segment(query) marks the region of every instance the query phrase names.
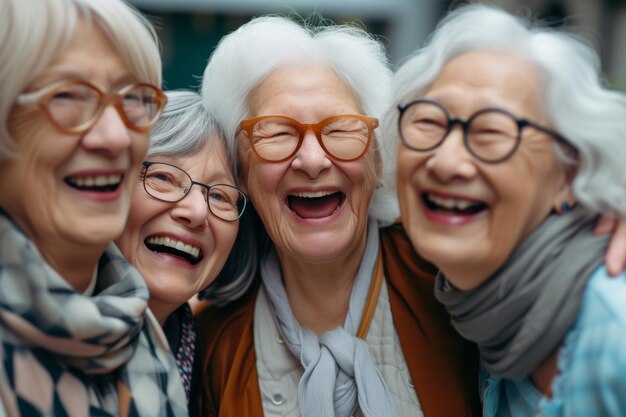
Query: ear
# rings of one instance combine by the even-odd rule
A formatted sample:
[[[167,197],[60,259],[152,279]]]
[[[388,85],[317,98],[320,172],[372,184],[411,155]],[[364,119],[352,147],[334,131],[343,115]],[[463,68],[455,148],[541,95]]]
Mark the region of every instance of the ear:
[[[566,170],[562,187],[556,194],[552,203],[553,211],[559,214],[563,214],[572,210],[577,205],[577,200],[573,190],[573,180],[575,176],[575,170],[572,168]]]

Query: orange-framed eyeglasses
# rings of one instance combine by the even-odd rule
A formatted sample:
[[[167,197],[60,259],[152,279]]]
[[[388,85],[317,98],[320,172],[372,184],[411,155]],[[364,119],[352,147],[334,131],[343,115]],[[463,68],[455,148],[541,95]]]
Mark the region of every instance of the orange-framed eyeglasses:
[[[355,114],[338,114],[326,118],[315,124],[304,124],[291,117],[282,115],[268,115],[246,119],[240,122],[240,129],[246,133],[251,146],[254,152],[260,159],[270,162],[282,162],[293,156],[301,146],[307,131],[313,131],[320,145],[328,155],[340,161],[352,161],[360,158],[366,153],[372,140],[374,130],[379,124],[378,119],[367,116]]]
[[[17,99],[17,104],[24,106],[37,104],[39,108],[47,117],[55,128],[63,133],[74,134],[85,132],[94,125],[108,105],[113,104],[127,127],[137,132],[146,132],[156,123],[167,102],[167,97],[158,87],[145,83],[139,83],[128,85],[113,93],[106,93],[90,83],[82,81],[63,81],[49,85],[37,91],[20,94]]]

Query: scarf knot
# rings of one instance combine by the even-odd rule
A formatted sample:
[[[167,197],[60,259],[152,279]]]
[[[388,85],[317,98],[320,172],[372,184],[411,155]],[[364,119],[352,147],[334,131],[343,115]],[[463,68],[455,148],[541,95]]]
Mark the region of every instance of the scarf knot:
[[[397,417],[397,412],[392,397],[382,376],[372,360],[366,342],[355,336],[363,311],[371,281],[379,245],[377,223],[372,220],[368,224],[366,247],[350,296],[348,312],[344,326],[327,331],[318,337],[310,330],[301,326],[294,317],[283,283],[277,255],[274,248],[261,262],[261,278],[279,328],[287,346],[294,355],[300,359],[304,372],[298,387],[298,397],[300,410],[302,417],[351,417],[359,408],[364,417]]]

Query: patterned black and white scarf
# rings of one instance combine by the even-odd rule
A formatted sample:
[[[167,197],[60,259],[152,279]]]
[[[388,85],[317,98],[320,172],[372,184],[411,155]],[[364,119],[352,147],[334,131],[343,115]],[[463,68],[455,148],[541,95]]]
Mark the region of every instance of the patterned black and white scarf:
[[[62,277],[45,262],[36,247],[5,214],[0,210],[0,416],[130,416],[187,416],[185,395],[176,366],[158,322],[147,309],[148,291],[140,275],[122,256],[112,243],[99,261],[94,296],[88,296],[75,292]]]

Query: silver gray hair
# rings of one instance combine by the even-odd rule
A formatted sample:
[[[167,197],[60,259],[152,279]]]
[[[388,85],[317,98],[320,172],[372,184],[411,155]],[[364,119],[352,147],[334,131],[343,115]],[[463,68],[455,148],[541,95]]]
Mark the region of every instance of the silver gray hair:
[[[168,102],[160,119],[152,130],[151,146],[148,151],[147,159],[153,156],[176,157],[184,157],[202,149],[207,145],[221,144],[225,150],[226,146],[224,135],[218,125],[205,109],[200,97],[196,92],[179,90],[166,92]],[[247,220],[240,220],[240,227],[234,245],[224,266],[214,281],[205,289],[201,293],[201,297],[212,301],[219,305],[238,298],[246,291],[251,282],[248,278],[254,270],[254,265],[256,261],[255,244],[250,238],[248,227],[242,227],[241,223]],[[227,159],[231,170],[230,174],[236,179],[233,160],[226,154]]]
[[[161,85],[161,62],[157,37],[152,25],[138,11],[121,0],[95,1],[91,0],[0,0],[0,90],[2,94],[0,100],[0,159],[15,157],[15,147],[8,129],[9,114],[19,94],[71,43],[79,17],[90,23],[99,25],[106,33],[132,74],[138,81],[151,83],[157,86]]]
[[[451,12],[439,24],[427,43],[402,65],[395,75],[392,84],[393,103],[383,123],[385,137],[389,139],[390,151],[395,155],[399,141],[397,105],[421,97],[441,71],[444,65],[459,55],[476,50],[500,51],[515,54],[536,66],[540,73],[542,84],[540,88],[546,114],[555,129],[577,149],[577,159],[568,158],[566,151],[556,144],[556,153],[564,164],[575,167],[574,193],[585,208],[592,211],[622,215],[626,213],[626,99],[624,93],[610,90],[603,85],[597,53],[580,35],[564,30],[551,29],[525,18],[514,16],[494,6],[471,4]],[[386,179],[395,183],[395,172],[386,170]]]

